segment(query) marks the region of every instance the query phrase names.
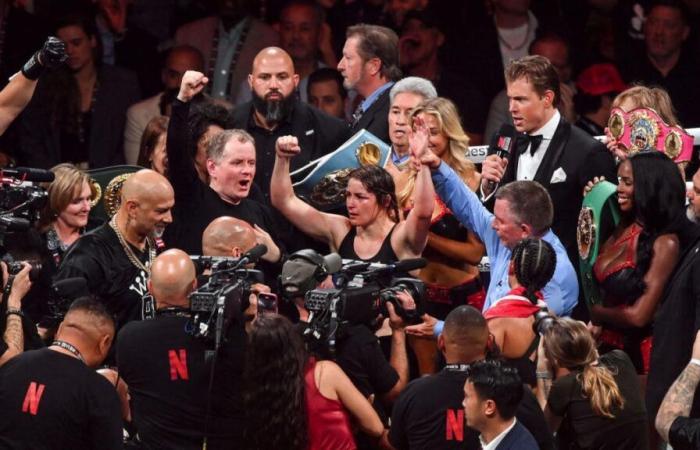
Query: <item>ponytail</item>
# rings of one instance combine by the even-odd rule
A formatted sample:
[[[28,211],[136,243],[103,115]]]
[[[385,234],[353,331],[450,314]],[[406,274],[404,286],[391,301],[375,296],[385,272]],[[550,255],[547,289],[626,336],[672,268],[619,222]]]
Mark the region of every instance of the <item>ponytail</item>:
[[[584,395],[590,399],[590,403],[593,410],[597,415],[612,419],[616,417],[612,412],[613,406],[622,409],[625,403],[613,374],[608,368],[598,365],[588,364],[578,376]]]

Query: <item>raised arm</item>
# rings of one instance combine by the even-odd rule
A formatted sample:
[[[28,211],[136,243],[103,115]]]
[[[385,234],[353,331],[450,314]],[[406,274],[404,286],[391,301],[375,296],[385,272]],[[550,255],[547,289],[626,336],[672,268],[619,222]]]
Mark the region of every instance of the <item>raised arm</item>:
[[[193,160],[188,149],[189,134],[188,119],[190,107],[190,102],[195,95],[202,91],[208,80],[202,73],[194,71],[187,71],[183,76],[177,99],[173,103],[171,117],[167,133],[166,150],[168,158],[169,170],[168,176],[178,198],[192,189],[192,183],[197,182],[197,175]]]
[[[646,287],[643,294],[630,306],[623,308],[613,308],[596,305],[591,310],[592,319],[597,323],[605,323],[624,328],[645,326],[652,320],[654,313],[663,293],[665,286],[671,275],[679,257],[679,243],[676,236],[668,234],[656,237],[653,247],[653,256],[648,270],[644,277]]]
[[[0,91],[0,135],[4,133],[7,128],[22,111],[32,98],[37,84],[37,80],[45,68],[55,67],[63,63],[67,58],[65,51],[65,44],[56,37],[49,37],[41,49],[34,54],[24,66],[21,71],[14,75],[6,87]]]
[[[427,246],[447,257],[456,261],[461,261],[473,265],[478,265],[485,253],[485,246],[472,231],[468,231],[465,241],[458,241],[447,238],[431,232],[428,235],[428,239]]]
[[[305,233],[314,238],[330,245],[333,250],[337,250],[340,243],[351,227],[348,219],[339,215],[323,213],[313,207],[296,196],[293,189],[290,174],[290,159],[301,152],[296,136],[281,136],[276,143],[276,156],[270,189],[270,197],[272,205],[276,208],[295,226]]]

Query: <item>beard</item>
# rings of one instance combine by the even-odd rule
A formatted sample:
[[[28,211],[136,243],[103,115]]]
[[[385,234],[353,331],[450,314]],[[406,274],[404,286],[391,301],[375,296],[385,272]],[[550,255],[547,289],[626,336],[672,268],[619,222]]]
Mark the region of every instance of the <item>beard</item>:
[[[271,125],[275,125],[290,117],[295,99],[295,94],[293,93],[286,97],[283,96],[281,100],[267,100],[266,98],[259,96],[256,92],[252,91],[253,101],[253,105],[256,111],[257,111],[264,116],[267,123]]]

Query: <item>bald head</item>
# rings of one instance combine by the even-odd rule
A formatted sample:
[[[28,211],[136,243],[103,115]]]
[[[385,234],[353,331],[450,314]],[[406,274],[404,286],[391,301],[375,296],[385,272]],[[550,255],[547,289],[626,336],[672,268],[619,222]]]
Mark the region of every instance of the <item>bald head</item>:
[[[151,269],[151,276],[149,280],[149,289],[156,301],[157,309],[170,306],[188,306],[188,296],[195,286],[195,268],[189,256],[183,251],[176,249],[172,249],[161,254],[155,259]]]
[[[231,217],[224,216],[218,218],[211,222],[205,230],[202,237],[202,242],[203,254],[207,256],[229,256],[238,257],[252,248],[256,243],[256,238],[253,229],[247,222]]]
[[[253,64],[253,75],[254,75],[261,70],[271,65],[282,65],[287,67],[290,74],[294,73],[293,61],[290,55],[284,50],[278,47],[268,47],[261,50],[254,59]]]
[[[174,191],[169,181],[162,175],[155,171],[148,169],[144,169],[130,175],[123,184],[122,191],[122,206],[128,201],[150,202],[155,198],[160,198],[167,197],[174,198]]]
[[[489,332],[486,321],[480,312],[471,306],[463,305],[451,311],[446,318],[441,338],[444,343],[443,345],[447,360],[452,363],[456,362],[469,363],[484,358],[488,341]]]

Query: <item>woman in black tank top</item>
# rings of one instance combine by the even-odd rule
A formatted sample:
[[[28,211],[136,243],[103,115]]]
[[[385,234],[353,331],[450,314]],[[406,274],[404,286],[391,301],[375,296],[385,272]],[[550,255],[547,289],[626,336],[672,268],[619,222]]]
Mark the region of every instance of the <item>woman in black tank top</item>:
[[[286,136],[278,139],[276,146],[276,158],[270,190],[271,202],[288,220],[305,233],[327,244],[344,258],[386,263],[398,260],[419,257],[425,247],[433,209],[435,195],[429,168],[422,167],[416,177],[414,207],[404,221],[400,220],[393,179],[384,169],[374,165],[368,165],[355,169],[350,173],[346,193],[346,205],[349,217],[322,212],[298,198],[294,193],[289,173],[290,159],[301,151],[296,137]],[[419,124],[411,139],[411,145],[427,148],[428,132],[423,124]]]

